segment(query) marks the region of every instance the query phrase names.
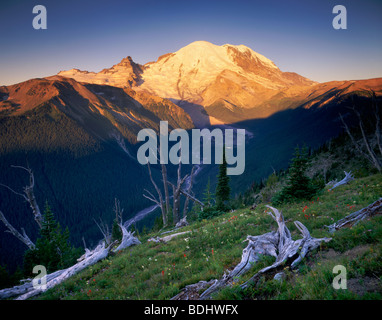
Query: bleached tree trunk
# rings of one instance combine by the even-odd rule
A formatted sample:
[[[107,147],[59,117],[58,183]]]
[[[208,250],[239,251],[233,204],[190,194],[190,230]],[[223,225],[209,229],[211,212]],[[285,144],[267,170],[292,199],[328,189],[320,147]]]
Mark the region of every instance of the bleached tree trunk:
[[[34,188],[35,182],[34,175],[32,171],[29,167],[27,168],[20,166],[10,166],[14,168],[19,168],[24,170],[28,172],[29,176],[29,185],[25,186],[23,190],[24,192],[23,194],[15,191],[8,186],[0,183],[0,185],[6,188],[16,195],[20,196],[27,202],[28,202],[32,210],[34,219],[41,230],[43,222],[43,217],[41,213],[34,194]],[[13,227],[8,221],[0,210],[0,219],[8,230],[5,232],[9,232],[26,245],[31,250],[35,249],[35,245],[30,239],[25,232],[24,228],[21,228],[22,234]]]
[[[162,193],[161,191],[155,182],[152,176],[151,168],[149,162],[147,164],[150,180],[152,183],[158,195],[158,201],[149,191],[145,190],[149,195],[147,195],[143,194],[144,197],[155,203],[160,207],[162,215],[163,225],[167,226],[168,223],[167,218],[167,214],[166,210],[170,210],[169,209],[165,209],[165,204],[163,200]],[[163,167],[162,169],[162,177],[163,175]],[[167,179],[167,172],[166,174],[166,181]],[[168,201],[166,198],[166,202]]]
[[[134,232],[130,232],[124,227],[122,223],[119,225],[122,231],[123,236],[121,242],[119,246],[113,250],[113,252],[117,252],[126,248],[134,245],[141,244],[141,243],[138,238],[134,236]]]
[[[190,178],[189,187],[188,185],[187,193],[190,194],[192,192],[193,180],[194,175],[196,167],[197,166],[193,166],[191,171]],[[183,219],[185,219],[187,215],[189,201],[189,197],[186,197],[184,205],[183,214]]]
[[[116,198],[115,199],[114,206],[113,210],[115,214],[115,218],[121,225],[123,218],[123,213],[124,209],[122,209],[120,205],[120,201]]]
[[[166,215],[165,219],[166,221],[162,221],[164,222],[164,226],[167,226],[167,221],[167,217],[169,217],[171,213],[170,212],[170,197],[168,188],[167,173],[167,169],[165,164],[161,164],[161,170],[163,183],[165,200],[166,211]]]
[[[13,227],[7,220],[4,215],[2,211],[0,211],[0,219],[8,230],[5,232],[8,232],[12,234],[22,242],[30,249],[32,250],[35,249],[35,245],[30,239],[27,235],[24,229],[22,227],[22,234]]]
[[[94,219],[93,219],[97,226],[101,232],[104,238],[106,244],[109,245],[111,242],[111,236],[112,236],[109,229],[108,225],[102,221],[101,217],[100,219],[100,223],[96,223],[98,222]]]
[[[359,127],[360,127],[364,143],[364,145],[365,145],[369,155],[372,160],[372,162],[379,172],[381,172],[382,170],[382,165],[380,161],[376,155],[367,138],[366,135],[361,117],[358,111],[355,110],[355,108],[354,107],[355,112],[356,113],[359,120]]]
[[[24,200],[28,202],[32,210],[34,218],[40,229],[42,228],[43,219],[43,215],[42,215],[34,194],[34,189],[35,181],[33,172],[30,168],[26,168],[22,166],[12,166],[14,165],[10,166],[13,168],[17,168],[22,169],[28,172],[29,176],[29,185],[25,186],[23,190],[24,194],[14,191],[13,189],[6,185],[0,183],[0,186],[2,186],[6,188],[15,194],[20,196],[25,199]]]
[[[344,218],[341,219],[335,223],[331,225],[327,226],[330,232],[334,233],[333,232],[347,226],[351,226],[356,224],[368,217],[371,217],[379,213],[382,213],[382,198],[381,198],[376,201],[369,205],[369,206],[350,214]]]
[[[345,122],[341,114],[339,115],[340,119],[344,126],[345,130],[350,138],[353,144],[359,153],[363,155],[380,173],[382,170],[382,164],[381,162],[375,153],[366,135],[364,128],[363,122],[360,113],[356,109],[353,102],[352,109],[358,118],[358,122],[359,126],[362,136],[364,146],[366,147],[367,153],[362,150],[362,146],[360,146],[351,133],[349,128]],[[382,147],[380,139],[380,121],[378,105],[376,101],[375,93],[372,91],[372,99],[376,109],[375,109],[374,113],[376,118],[376,125],[375,134],[378,148],[382,156]]]
[[[187,222],[187,216],[184,216],[183,218],[179,220],[177,224],[175,226],[176,228],[180,228],[188,225],[190,224]]]
[[[21,296],[29,293],[34,290],[32,279],[27,279],[22,281],[25,282],[21,285],[15,286],[11,288],[8,288],[0,290],[0,299],[8,299],[17,296]],[[62,274],[65,270],[59,270],[46,276],[46,282],[50,281],[56,277]]]
[[[191,231],[186,231],[178,233],[169,235],[162,238],[160,237],[153,237],[147,240],[148,242],[165,243],[176,237],[189,233],[191,233]]]
[[[352,175],[351,171],[349,172],[344,171],[345,175],[345,176],[341,181],[334,183],[334,185],[329,189],[330,191],[337,187],[341,185],[346,184],[355,179],[354,178]]]
[[[174,225],[179,222],[180,216],[180,201],[181,189],[183,184],[188,177],[187,173],[182,179],[181,174],[181,161],[179,161],[179,163],[177,171],[177,182],[175,186],[175,184],[171,184],[173,189],[173,221]]]

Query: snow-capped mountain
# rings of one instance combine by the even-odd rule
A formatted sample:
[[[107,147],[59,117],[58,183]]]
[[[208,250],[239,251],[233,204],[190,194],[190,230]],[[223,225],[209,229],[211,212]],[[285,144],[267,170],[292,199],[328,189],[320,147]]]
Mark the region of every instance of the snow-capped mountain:
[[[134,63],[130,56],[128,56],[119,63],[107,69],[103,69],[103,70],[97,73],[94,72],[82,71],[78,69],[73,69],[66,71],[62,71],[58,73],[58,75],[69,78],[72,78],[78,81],[103,85],[109,85],[123,88],[130,87],[133,85],[135,85],[140,73],[142,72],[142,67],[138,64]]]
[[[256,85],[265,89],[276,90],[299,83],[309,85],[314,82],[302,77],[295,79],[288,74],[282,73],[273,62],[262,55],[243,45],[236,46],[228,44],[220,46],[204,41],[196,41],[174,53],[161,56],[156,62],[146,64],[138,87],[164,97],[179,100],[184,100],[205,105],[211,104],[217,97],[231,94],[225,90],[225,82],[239,85],[250,95],[254,95]],[[242,102],[242,106],[250,106]]]
[[[206,125],[211,123],[230,122],[247,118],[252,113],[244,114],[243,110],[259,107],[281,91],[290,88],[312,86],[315,82],[294,73],[282,72],[271,60],[243,45],[238,46],[227,44],[220,46],[204,41],[196,41],[182,48],[174,53],[169,53],[162,56],[155,62],[150,62],[142,66],[133,62],[130,57],[125,58],[118,64],[97,73],[74,69],[67,71],[61,71],[58,75],[73,78],[77,81],[100,84],[106,84],[119,87],[129,87],[137,91],[143,91],[164,98],[168,98],[186,110],[192,117],[195,123],[200,126]],[[271,107],[265,113],[270,114],[274,111]],[[236,113],[234,117],[231,113]]]

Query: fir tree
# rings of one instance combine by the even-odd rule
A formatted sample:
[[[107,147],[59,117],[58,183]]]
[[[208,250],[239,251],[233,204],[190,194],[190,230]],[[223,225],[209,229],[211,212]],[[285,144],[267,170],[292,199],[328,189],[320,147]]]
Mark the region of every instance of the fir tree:
[[[216,204],[218,209],[221,210],[225,210],[226,208],[226,202],[230,200],[230,195],[229,178],[227,174],[227,163],[225,157],[224,146],[223,148],[223,161],[219,168],[218,181],[216,189]]]
[[[212,206],[213,204],[213,196],[210,189],[211,189],[210,184],[210,177],[208,177],[208,180],[205,192],[204,193],[204,198],[203,200],[204,204],[204,208],[208,208]]]
[[[117,219],[114,219],[112,227],[112,238],[111,240],[112,242],[116,240],[120,241],[121,240],[123,235],[122,234],[121,227],[120,227]]]
[[[309,199],[315,194],[317,190],[313,184],[311,179],[306,175],[306,170],[308,169],[309,165],[308,149],[304,146],[302,149],[298,148],[295,149],[295,154],[289,169],[288,175],[288,179],[287,184],[275,198],[274,202],[287,202],[292,201],[298,199]]]
[[[61,269],[68,267],[75,263],[77,258],[80,254],[80,250],[75,248],[70,245],[69,238],[70,235],[67,227],[63,232],[60,225],[55,219],[54,215],[47,201],[46,203],[43,218],[42,228],[40,230],[40,237],[36,240],[36,249],[26,251],[24,258],[24,272],[26,275],[30,275],[35,265],[44,265],[49,273]]]

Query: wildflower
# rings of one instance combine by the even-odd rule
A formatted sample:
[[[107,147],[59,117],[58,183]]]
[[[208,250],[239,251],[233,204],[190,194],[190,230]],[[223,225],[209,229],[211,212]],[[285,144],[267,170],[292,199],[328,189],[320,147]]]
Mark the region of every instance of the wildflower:
[[[164,270],[161,271],[162,276],[164,276]]]
[[[185,259],[186,258],[186,254],[184,254]]]
[[[214,250],[212,248],[212,255],[214,255]]]

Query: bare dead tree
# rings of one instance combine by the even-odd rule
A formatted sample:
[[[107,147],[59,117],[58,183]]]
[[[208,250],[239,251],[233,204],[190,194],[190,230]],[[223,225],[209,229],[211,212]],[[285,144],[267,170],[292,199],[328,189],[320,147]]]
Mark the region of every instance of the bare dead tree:
[[[320,157],[317,159],[313,160],[312,165],[308,170],[307,175],[311,178],[313,178],[315,174],[319,173],[323,173],[322,174],[325,184],[327,181],[327,173],[330,168],[334,162],[334,158],[333,154],[329,153],[325,153],[322,157]]]
[[[193,166],[191,172],[190,176],[189,185],[187,189],[187,193],[191,194],[192,190],[194,174],[196,169],[196,166]],[[183,214],[183,219],[185,219],[187,214],[189,201],[189,197],[186,197],[184,205]]]
[[[382,164],[380,160],[375,153],[373,148],[366,134],[362,118],[359,112],[355,107],[354,102],[351,108],[356,115],[358,119],[358,123],[362,136],[363,145],[358,142],[354,137],[350,131],[348,126],[344,120],[342,115],[340,113],[340,119],[343,125],[346,132],[350,138],[357,151],[361,154],[380,172],[382,171]],[[380,139],[380,120],[378,106],[376,102],[375,94],[376,93],[372,92],[372,99],[375,106],[374,114],[376,119],[376,125],[375,134],[378,148],[382,156],[382,147]],[[363,151],[363,146],[365,147],[367,152]]]
[[[351,172],[352,171],[348,172],[344,171],[345,175],[345,176],[342,180],[338,182],[334,182],[332,187],[328,190],[330,191],[337,187],[341,185],[346,184],[353,180],[354,180],[354,178]],[[330,184],[332,183],[328,183],[328,185]]]
[[[177,181],[175,186],[175,184],[171,184],[173,189],[173,223],[175,224],[179,222],[180,216],[180,200],[181,190],[182,186],[188,177],[190,175],[186,174],[182,179],[181,174],[181,161],[179,161],[179,163],[177,171]]]
[[[123,213],[124,209],[120,207],[120,201],[116,198],[115,198],[113,210],[115,214],[115,217],[116,221],[120,224],[122,224],[123,220]]]
[[[170,213],[170,197],[168,188],[167,173],[167,169],[165,164],[161,164],[162,179],[164,191],[165,200],[166,212],[166,217],[169,217]],[[167,218],[166,221],[167,222]],[[165,224],[167,225],[167,223]]]
[[[134,232],[131,232],[126,229],[123,225],[122,223],[119,225],[122,231],[122,238],[121,242],[118,247],[113,250],[113,252],[117,252],[133,245],[136,245],[141,244],[141,243],[138,238],[134,236]]]
[[[22,166],[16,166],[12,165],[11,167],[13,168],[17,168],[22,169],[28,172],[29,176],[29,185],[25,186],[23,189],[23,193],[21,193],[17,192],[8,186],[4,184],[0,183],[0,186],[2,186],[6,188],[16,195],[21,196],[24,200],[28,202],[32,210],[34,217],[34,218],[40,229],[42,228],[43,216],[41,212],[35,197],[34,192],[35,181],[33,172],[30,168],[26,168]]]
[[[376,125],[375,134],[378,148],[381,156],[382,156],[382,152],[381,133],[380,129],[381,125],[380,120],[379,107],[376,98],[375,92],[373,91],[371,91],[373,106],[374,104],[374,112],[376,119]]]
[[[112,236],[108,226],[100,217],[100,221],[98,224],[97,221],[94,219],[93,219],[97,226],[101,232],[104,238],[106,245],[108,245],[112,242],[111,241]]]
[[[179,222],[180,218],[180,196],[182,195],[186,196],[186,200],[185,207],[183,211],[183,215],[184,217],[188,206],[188,199],[198,203],[203,207],[204,204],[193,196],[191,193],[193,183],[193,179],[196,169],[195,165],[191,171],[191,175],[187,174],[182,178],[181,171],[181,162],[179,162],[177,173],[177,179],[176,184],[172,183],[168,180],[167,173],[167,169],[165,164],[161,164],[162,181],[164,186],[164,199],[161,190],[155,182],[153,178],[151,168],[149,162],[147,164],[150,180],[156,191],[157,196],[153,195],[149,190],[145,189],[143,196],[156,204],[161,209],[163,222],[164,227],[168,225],[168,218],[170,215],[170,195],[168,190],[168,186],[172,186],[173,208],[173,223],[175,224]],[[183,190],[182,187],[188,178],[190,178],[190,182],[188,186],[187,191]]]
[[[5,231],[8,232],[12,234],[22,242],[30,249],[32,250],[35,249],[35,245],[30,239],[27,235],[24,229],[25,228],[21,228],[22,232],[22,234],[13,227],[7,220],[4,215],[2,211],[0,211],[0,219],[4,224],[7,229],[9,229]]]
[[[29,167],[27,168],[20,166],[13,166],[12,164],[11,168],[17,168],[22,169],[28,172],[29,176],[29,184],[23,188],[23,193],[17,192],[10,187],[4,184],[0,183],[0,186],[2,186],[9,190],[13,193],[21,197],[28,202],[32,210],[34,218],[37,224],[40,229],[42,228],[43,218],[34,194],[34,190],[35,182],[33,171]],[[22,234],[8,222],[3,213],[0,210],[0,219],[8,230],[5,232],[9,232],[26,245],[31,250],[35,249],[35,245],[30,239],[23,228],[21,228]]]
[[[160,207],[162,215],[163,224],[164,228],[168,224],[167,217],[167,212],[165,207],[165,203],[163,200],[162,192],[155,182],[152,176],[151,168],[149,162],[147,164],[150,180],[152,183],[157,193],[158,197],[158,199],[150,192],[145,189],[144,191],[148,194],[143,194],[144,197],[155,203]],[[166,175],[166,182],[167,180],[167,173]],[[163,176],[163,172],[162,170],[162,174]],[[166,202],[168,201],[166,198]]]

